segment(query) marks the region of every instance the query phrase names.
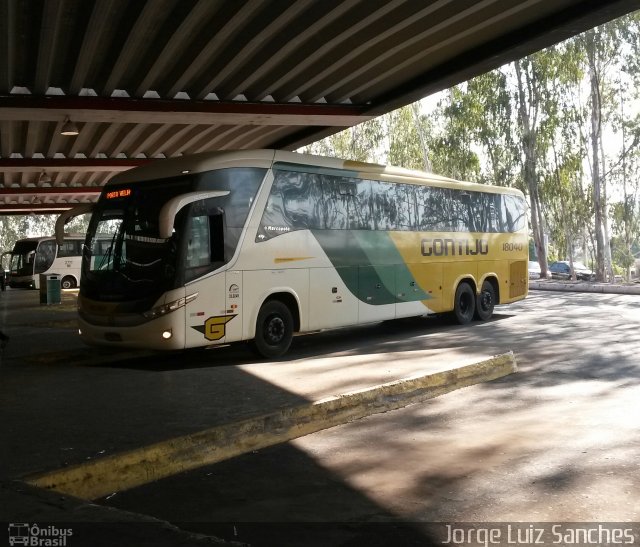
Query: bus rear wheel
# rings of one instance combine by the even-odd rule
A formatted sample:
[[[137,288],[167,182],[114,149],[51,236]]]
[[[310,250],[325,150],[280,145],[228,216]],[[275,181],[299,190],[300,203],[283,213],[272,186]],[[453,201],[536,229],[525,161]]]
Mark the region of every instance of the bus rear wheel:
[[[481,320],[485,321],[491,318],[494,310],[495,300],[495,290],[493,285],[490,281],[486,280],[482,283],[481,293],[477,296],[476,307],[476,317]]]
[[[470,323],[474,317],[476,305],[476,296],[474,291],[468,283],[463,282],[458,285],[455,293],[454,314],[457,322],[462,325]]]
[[[278,300],[271,300],[264,303],[260,310],[257,320],[255,337],[252,343],[253,349],[261,356],[267,358],[274,358],[282,356],[289,349],[293,336],[293,317],[291,312],[287,305]]]
[[[61,281],[61,288],[64,289],[71,289],[76,287],[76,283],[74,278],[70,276],[65,276]]]

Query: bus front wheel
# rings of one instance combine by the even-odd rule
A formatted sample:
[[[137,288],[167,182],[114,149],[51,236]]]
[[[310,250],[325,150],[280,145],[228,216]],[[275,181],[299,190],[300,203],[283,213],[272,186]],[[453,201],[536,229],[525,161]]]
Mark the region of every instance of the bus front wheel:
[[[463,282],[458,285],[455,293],[454,314],[458,323],[462,325],[470,323],[474,317],[476,305],[476,296],[474,291],[468,283]]]
[[[293,317],[291,312],[287,305],[278,300],[271,300],[264,303],[260,310],[257,320],[255,337],[252,344],[254,350],[261,356],[267,358],[274,358],[282,356],[289,349],[293,335]]]
[[[485,321],[491,318],[494,310],[495,300],[495,290],[493,285],[489,280],[485,280],[482,285],[481,293],[477,296],[476,309],[476,315],[478,319]]]

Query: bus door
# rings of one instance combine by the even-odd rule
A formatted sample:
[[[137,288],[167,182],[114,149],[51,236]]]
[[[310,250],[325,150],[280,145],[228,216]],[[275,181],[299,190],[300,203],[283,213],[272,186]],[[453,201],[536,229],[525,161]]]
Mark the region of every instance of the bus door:
[[[224,316],[219,320],[224,327],[226,342],[241,340],[243,332],[243,321],[242,317],[243,303],[243,271],[229,270],[225,272],[226,276],[225,290],[226,300],[226,307]]]
[[[233,316],[228,312],[226,275],[224,271],[214,272],[225,264],[224,227],[224,212],[212,206],[193,207],[188,218],[187,235],[187,247],[185,269],[186,293],[187,298],[185,343],[186,347],[202,346],[211,343],[225,343],[227,324]],[[190,300],[190,296],[197,293],[197,297]]]

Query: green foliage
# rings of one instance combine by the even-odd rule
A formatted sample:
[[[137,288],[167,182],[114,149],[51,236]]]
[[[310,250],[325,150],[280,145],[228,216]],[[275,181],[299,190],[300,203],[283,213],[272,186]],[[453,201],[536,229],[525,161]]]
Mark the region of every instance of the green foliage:
[[[11,250],[16,240],[22,238],[28,232],[29,226],[29,217],[25,216],[0,216],[0,254]]]
[[[23,215],[19,216],[0,216],[0,253],[11,251],[16,241],[28,237],[49,236],[54,234],[55,226],[57,215]],[[91,215],[84,215],[75,218],[70,221],[65,228],[65,232],[70,233],[85,234]],[[2,267],[7,267],[7,260],[5,257]]]
[[[445,99],[441,100],[435,113],[444,120],[443,129],[439,135],[434,135],[430,148],[433,167],[435,172],[460,180],[478,181],[480,176],[480,162],[477,154],[474,149],[474,132],[468,116],[470,103],[467,93],[459,86],[452,87]]]
[[[431,120],[425,116],[420,116],[411,105],[389,113],[385,118],[389,145],[388,156],[388,163],[410,169],[430,170],[430,162],[427,147],[427,135],[431,135],[433,131]]]
[[[446,90],[431,112],[421,112],[418,104],[408,106],[313,145],[313,151],[333,156],[386,163],[417,169],[430,170],[453,178],[520,188],[529,196],[532,232],[539,245],[548,236],[550,242],[549,259],[584,255],[584,262],[596,247],[598,222],[610,223],[614,235],[613,262],[627,268],[640,239],[640,113],[635,105],[640,97],[640,11]],[[596,215],[595,185],[602,185],[602,202],[609,205],[609,216],[601,203]],[[599,144],[595,149],[591,144],[594,118],[597,114]],[[597,149],[599,176],[594,178],[593,158]],[[597,89],[590,85],[590,76],[597,72]],[[588,56],[590,44],[595,48]]]
[[[381,118],[375,118],[331,136],[303,148],[304,153],[314,154],[364,162],[376,162],[380,145],[384,135],[382,122]]]

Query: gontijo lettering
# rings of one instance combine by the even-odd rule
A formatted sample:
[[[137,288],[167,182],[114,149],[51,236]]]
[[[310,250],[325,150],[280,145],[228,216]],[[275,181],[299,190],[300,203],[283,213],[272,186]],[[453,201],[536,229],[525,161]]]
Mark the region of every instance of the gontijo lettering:
[[[485,255],[489,253],[488,241],[484,239],[477,239],[473,240],[465,239],[460,239],[446,238],[444,239],[422,239],[421,246],[421,252],[423,256],[447,256],[466,255],[470,256],[477,255]]]

